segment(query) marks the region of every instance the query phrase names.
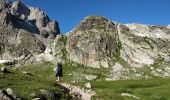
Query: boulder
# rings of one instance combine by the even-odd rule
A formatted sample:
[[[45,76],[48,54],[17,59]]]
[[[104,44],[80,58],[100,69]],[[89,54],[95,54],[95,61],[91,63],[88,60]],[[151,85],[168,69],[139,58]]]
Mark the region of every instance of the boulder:
[[[109,66],[108,61],[104,61],[102,60],[101,62],[101,66],[105,68],[109,68]]]
[[[93,80],[97,79],[98,76],[94,75],[86,75],[85,78],[87,80]]]
[[[85,83],[84,86],[89,89],[93,88],[91,87],[91,83]]]
[[[140,98],[132,94],[126,93],[121,93],[121,96],[124,96],[131,97],[137,100],[140,100]]]
[[[4,73],[8,72],[6,67],[1,67],[1,72]]]
[[[13,96],[14,95],[14,91],[10,88],[7,88],[6,90],[7,94]]]
[[[44,89],[41,89],[40,91],[42,95],[44,95],[46,97],[51,97],[52,95],[52,93]]]
[[[0,90],[0,100],[2,100],[2,99],[4,95],[4,94],[2,90]]]
[[[15,93],[17,92],[15,92],[10,88],[5,89],[7,90],[0,90],[0,100],[21,100],[21,97],[20,96]]]

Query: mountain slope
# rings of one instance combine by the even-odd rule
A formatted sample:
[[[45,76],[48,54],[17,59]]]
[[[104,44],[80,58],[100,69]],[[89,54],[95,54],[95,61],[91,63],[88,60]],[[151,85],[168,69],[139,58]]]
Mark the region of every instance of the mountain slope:
[[[169,76],[170,74],[169,66],[170,58],[170,28],[163,26],[146,25],[138,24],[123,24],[111,21],[103,17],[97,16],[89,16],[82,20],[79,25],[65,36],[58,36],[53,43],[48,47],[52,49],[53,58],[54,56],[55,61],[60,60],[68,62],[74,62],[82,64],[86,66],[97,68],[110,68],[111,70],[109,78],[113,79],[130,78],[154,76]]]

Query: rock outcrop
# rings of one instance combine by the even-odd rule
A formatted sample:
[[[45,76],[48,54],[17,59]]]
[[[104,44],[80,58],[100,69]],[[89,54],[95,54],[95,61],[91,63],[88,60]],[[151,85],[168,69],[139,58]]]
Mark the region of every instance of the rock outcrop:
[[[111,79],[115,80],[120,79],[124,79],[140,77],[148,77],[143,71],[148,69],[150,74],[153,73],[158,76],[167,76],[170,74],[169,71],[164,72],[163,70],[169,68],[170,64],[170,29],[165,26],[146,25],[138,24],[123,24],[116,22],[111,21],[103,17],[97,16],[89,16],[84,19],[80,24],[65,36],[58,36],[53,43],[50,44],[49,49],[51,48],[51,53],[56,61],[59,60],[79,63],[88,66],[96,68],[111,68],[110,77],[105,79]],[[117,65],[122,66],[119,68],[117,68]],[[162,69],[162,71],[158,72],[159,69]],[[155,69],[150,69],[151,66]]]
[[[0,100],[22,100],[22,98],[14,91],[10,88],[5,89],[7,90],[0,90]]]
[[[118,25],[118,27],[119,33],[118,31],[120,41],[121,41],[122,46],[121,53],[121,57],[128,63],[132,66],[135,67],[141,67],[141,66],[154,64],[155,60],[161,58],[168,62],[170,61],[170,55],[169,57],[170,51],[170,44],[169,46],[170,40],[170,29],[167,28],[162,26],[145,25],[137,24],[127,24],[125,25]]]
[[[60,50],[56,49],[59,48],[63,48],[65,45],[65,50],[67,54],[66,53],[67,58],[75,62],[76,62],[87,65],[92,67],[96,67],[101,68],[99,67],[104,67],[108,68],[112,63],[108,63],[112,60],[109,58],[111,58],[118,48],[117,46],[118,42],[117,42],[118,37],[116,27],[116,23],[111,22],[113,21],[108,20],[105,18],[103,17],[92,16],[85,18],[73,31],[72,30],[64,40],[63,36],[62,38],[57,37],[56,40],[57,41],[56,44],[54,55],[60,54]],[[63,40],[65,42],[60,42]]]

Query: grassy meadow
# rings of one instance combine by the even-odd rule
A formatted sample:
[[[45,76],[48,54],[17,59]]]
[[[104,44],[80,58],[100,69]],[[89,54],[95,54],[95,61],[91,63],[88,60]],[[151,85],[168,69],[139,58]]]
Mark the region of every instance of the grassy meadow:
[[[91,99],[96,100],[96,99],[101,100],[137,100],[133,97],[121,96],[122,93],[129,93],[141,99],[139,100],[170,100],[170,78],[155,78],[144,80],[127,80],[109,81],[105,81],[104,79],[107,75],[107,73],[109,69],[102,69],[88,68],[82,65],[76,64],[64,64],[63,67],[63,75],[62,82],[68,83],[82,87],[84,87],[84,83],[90,82],[92,86],[92,90],[96,92],[96,95]],[[65,91],[64,87],[55,84],[55,72],[52,70],[55,65],[49,62],[42,62],[44,63],[30,65],[28,66],[24,66],[18,69],[12,68],[8,68],[8,69],[10,73],[4,74],[0,73],[0,90],[8,88],[11,88],[21,95],[24,99],[29,100],[31,99],[30,94],[33,93],[37,93],[40,91],[39,90],[43,89],[54,92],[58,94],[59,94],[61,100],[70,99],[70,95]],[[85,80],[85,75],[89,75],[89,74],[93,75],[97,75],[99,77],[95,80],[89,81]],[[29,74],[25,74],[26,71]]]

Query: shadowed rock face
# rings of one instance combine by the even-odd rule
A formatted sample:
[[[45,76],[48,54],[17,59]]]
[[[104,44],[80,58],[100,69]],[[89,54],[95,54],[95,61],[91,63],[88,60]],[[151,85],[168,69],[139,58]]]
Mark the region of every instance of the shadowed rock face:
[[[59,26],[58,28],[58,23],[55,21],[51,21],[45,12],[42,11],[38,8],[29,7],[25,6],[22,2],[18,1],[13,3],[11,8],[10,8],[12,16],[13,15],[24,22],[27,23],[28,28],[29,27],[33,27],[33,26],[38,29],[39,34],[46,38],[49,37],[54,36],[60,33]],[[47,35],[44,35],[45,34]]]
[[[20,1],[12,2],[14,3],[8,2],[0,1],[0,60],[20,60],[29,58],[31,56],[39,54],[45,51],[46,45],[48,45],[49,41],[50,41],[55,38],[57,34],[61,34],[59,29],[58,24],[56,21],[51,21],[45,12],[44,12],[37,8],[29,7],[25,5]]]

